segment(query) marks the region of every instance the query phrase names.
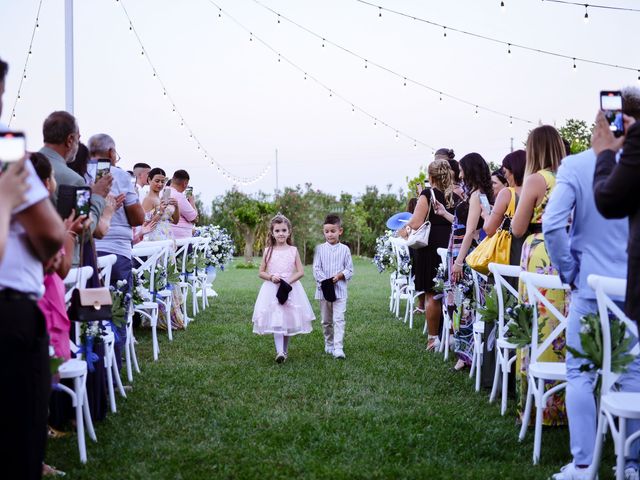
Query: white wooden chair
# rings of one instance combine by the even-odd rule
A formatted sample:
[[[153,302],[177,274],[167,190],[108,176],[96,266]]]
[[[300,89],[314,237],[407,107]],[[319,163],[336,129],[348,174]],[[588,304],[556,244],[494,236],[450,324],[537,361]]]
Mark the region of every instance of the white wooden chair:
[[[609,320],[610,311],[627,326],[627,334],[638,339],[638,331],[636,323],[628,318],[610,297],[624,297],[626,290],[626,280],[595,275],[589,275],[588,280],[589,286],[595,291],[597,300],[602,333],[603,351],[603,363],[601,372],[602,380],[601,395],[599,405],[598,425],[593,459],[590,473],[593,480],[597,475],[604,437],[608,428],[611,432],[616,454],[616,480],[624,480],[625,457],[629,455],[629,450],[633,441],[640,439],[640,430],[628,436],[626,430],[626,422],[630,419],[640,420],[640,392],[626,392],[616,391],[615,385],[619,375],[611,371],[611,336]],[[640,350],[637,343],[632,349],[631,354],[637,357]]]
[[[473,281],[475,303],[476,301],[475,315],[472,330],[474,348],[473,349],[472,364],[470,370],[469,377],[472,378],[475,372],[475,390],[477,393],[480,389],[481,371],[483,360],[484,339],[483,338],[485,327],[485,323],[478,311],[478,307],[481,297],[480,281],[487,282],[487,276],[472,269],[471,270]]]
[[[408,300],[408,294],[406,293],[407,287],[410,282],[410,275],[403,274],[399,271],[400,261],[400,249],[406,246],[406,240],[398,237],[393,237],[390,239],[393,252],[396,258],[396,268],[392,289],[392,311],[397,318],[400,318],[400,304],[402,299]]]
[[[199,291],[196,293],[200,296],[202,303],[202,311],[209,307],[209,296],[215,297],[217,294],[211,286],[206,270],[198,270],[196,277],[198,283]],[[195,237],[196,242],[196,246],[195,248],[199,256],[205,256],[209,247],[209,239],[202,237]]]
[[[566,387],[566,362],[548,362],[540,361],[539,357],[549,348],[560,334],[566,330],[567,319],[542,293],[540,289],[546,290],[550,289],[569,290],[569,286],[562,283],[559,276],[541,274],[523,271],[520,275],[520,280],[525,283],[528,300],[528,304],[533,306],[532,340],[530,346],[530,362],[528,368],[528,388],[524,413],[519,438],[521,442],[525,437],[531,412],[532,400],[535,404],[536,410],[533,457],[533,463],[537,464],[540,459],[543,413],[548,398],[558,391]],[[538,303],[542,304],[558,320],[558,324],[548,336],[538,345]],[[557,381],[561,382],[545,392],[545,381]]]
[[[133,370],[140,374],[140,370],[135,349],[136,340],[133,331],[133,320],[134,306],[132,301],[127,314],[126,326],[127,332],[125,343],[125,358],[128,382],[133,382]]]
[[[196,284],[190,278],[195,272],[188,272],[189,260],[193,255],[193,247],[196,243],[194,237],[188,238],[178,239],[175,241],[176,247],[175,257],[177,266],[180,273],[181,280],[178,286],[181,290],[183,301],[181,308],[184,320],[185,329],[193,319],[188,316],[187,307],[187,302],[189,291],[191,291],[192,298],[196,298]]]
[[[117,260],[117,256],[113,254],[102,256],[97,258],[97,266],[99,270],[99,278],[103,281],[103,285],[108,287],[110,285],[112,269]]]
[[[516,356],[512,354],[518,347],[514,344],[509,342],[505,336],[506,331],[505,320],[505,288],[507,294],[512,296],[519,301],[519,295],[517,290],[510,284],[506,281],[505,277],[518,278],[523,269],[519,266],[514,266],[495,263],[489,263],[489,269],[493,276],[497,295],[498,305],[497,336],[494,348],[495,349],[496,361],[493,384],[490,396],[490,402],[494,401],[497,394],[498,386],[502,379],[501,392],[501,415],[506,414],[507,402],[508,379],[512,366],[516,360]]]
[[[440,344],[440,352],[444,354],[445,362],[448,358],[450,347],[452,320],[450,316],[446,305],[445,298],[443,298],[441,303],[442,307],[442,315],[443,319],[442,334]],[[448,250],[445,248],[438,248],[437,253],[441,258],[441,262],[445,269],[445,278],[447,278],[448,272]],[[426,323],[425,325],[425,333],[426,331]]]

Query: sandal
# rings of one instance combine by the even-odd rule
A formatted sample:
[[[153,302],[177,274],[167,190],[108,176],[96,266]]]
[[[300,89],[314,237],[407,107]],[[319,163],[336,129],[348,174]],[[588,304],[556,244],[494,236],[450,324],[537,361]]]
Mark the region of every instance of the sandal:
[[[62,477],[66,475],[66,473],[60,470],[56,469],[56,467],[48,465],[44,463],[43,462],[42,469],[42,475],[45,477]]]
[[[69,432],[65,432],[57,430],[54,428],[50,426],[48,426],[48,438],[53,439],[58,439],[65,438],[71,435],[71,433]]]
[[[429,352],[438,351],[440,347],[440,340],[438,336],[437,335],[431,336],[431,334],[428,338],[428,341],[426,349]]]

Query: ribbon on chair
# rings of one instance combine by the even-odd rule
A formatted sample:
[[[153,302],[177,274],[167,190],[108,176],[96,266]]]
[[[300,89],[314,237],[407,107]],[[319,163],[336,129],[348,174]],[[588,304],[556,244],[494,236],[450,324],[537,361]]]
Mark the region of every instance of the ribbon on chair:
[[[119,344],[121,339],[121,337],[118,332],[118,330],[116,326],[112,321],[108,321],[108,325],[111,329],[112,332],[114,336],[114,342],[115,344]]]
[[[99,358],[98,354],[93,351],[94,337],[85,337],[86,343],[80,346],[76,352],[76,355],[80,354],[84,355],[87,365],[88,371],[93,372],[95,371],[94,363],[98,362]]]

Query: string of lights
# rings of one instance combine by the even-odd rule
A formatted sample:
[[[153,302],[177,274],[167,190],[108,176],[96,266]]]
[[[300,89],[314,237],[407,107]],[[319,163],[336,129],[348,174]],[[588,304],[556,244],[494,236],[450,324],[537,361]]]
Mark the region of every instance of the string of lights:
[[[435,147],[408,134],[375,116],[337,92],[336,90],[330,87],[278,51],[264,40],[250,30],[212,0],[208,0],[218,11],[218,16],[221,20],[223,15],[228,18],[240,28],[247,33],[251,42],[255,41],[274,53],[279,63],[285,62],[303,75],[304,80],[310,80],[314,82],[326,91],[331,98],[335,98],[342,101],[350,107],[352,113],[359,113],[369,118],[373,123],[374,127],[382,126],[390,130],[394,133],[396,141],[403,137],[413,143],[414,149],[421,145],[435,151]],[[325,41],[321,46],[325,47]]]
[[[445,38],[448,32],[455,32],[467,36],[491,42],[502,45],[506,48],[508,55],[515,48],[549,56],[571,60],[573,69],[576,69],[578,62],[631,71],[636,71],[638,74],[638,80],[640,80],[640,68],[614,64],[602,61],[594,60],[560,53],[506,41],[480,34],[445,25],[423,18],[374,4],[366,0],[355,0],[358,2],[378,9],[378,16],[381,17],[383,11],[387,12],[442,29]],[[504,6],[504,2],[501,2],[501,6]]]
[[[640,9],[625,7],[612,6],[608,5],[597,4],[581,3],[572,1],[562,0],[542,0],[542,2],[563,4],[588,8],[612,10],[619,11],[640,12]]]
[[[369,59],[349,49],[326,38],[326,37],[315,32],[267,6],[258,0],[252,0],[258,5],[276,15],[277,21],[285,20],[300,29],[306,32],[320,40],[325,44],[331,45],[364,62],[364,67],[367,68],[371,65],[380,69],[398,78],[405,87],[408,84],[412,84],[427,90],[439,96],[440,102],[444,97],[472,107],[476,110],[486,111],[509,119],[510,125],[514,121],[518,121],[530,124],[536,124],[533,121],[487,107],[483,106],[478,102],[470,101],[454,95],[419,81],[413,79],[407,75],[399,73],[387,67]]]
[[[164,96],[169,102],[173,113],[178,117],[180,126],[185,129],[190,141],[195,143],[197,151],[202,154],[205,160],[209,161],[224,178],[235,184],[247,186],[259,181],[267,174],[271,167],[271,163],[269,163],[256,175],[252,177],[241,177],[233,174],[216,160],[208,151],[193,131],[178,108],[173,98],[169,93],[157,70],[151,60],[150,56],[141,39],[124,4],[124,0],[116,0],[120,5],[128,21],[129,29],[134,35],[139,45],[141,53],[148,63],[153,73],[153,77],[158,81]]]
[[[40,15],[43,0],[40,0],[39,2],[35,20],[27,53],[23,70],[20,79],[16,97],[8,123],[9,128],[13,120],[16,116],[16,112],[17,104],[21,99],[22,92],[22,88],[24,83],[27,79],[27,73],[29,62],[31,58],[33,51],[33,47],[36,31],[39,29]]]

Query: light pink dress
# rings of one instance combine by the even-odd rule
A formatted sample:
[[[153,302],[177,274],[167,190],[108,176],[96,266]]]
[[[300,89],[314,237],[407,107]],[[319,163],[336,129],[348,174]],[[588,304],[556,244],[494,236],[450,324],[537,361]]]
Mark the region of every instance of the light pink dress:
[[[253,332],[257,334],[270,334],[277,333],[289,336],[310,333],[312,329],[311,321],[315,319],[312,307],[299,280],[291,284],[292,288],[286,303],[282,305],[278,302],[276,295],[279,286],[269,281],[264,281],[257,298],[253,315]],[[284,248],[275,248],[267,266],[267,272],[272,275],[277,275],[287,281],[295,271],[295,264],[297,249],[293,246],[288,246]],[[269,255],[267,250],[264,255]]]

